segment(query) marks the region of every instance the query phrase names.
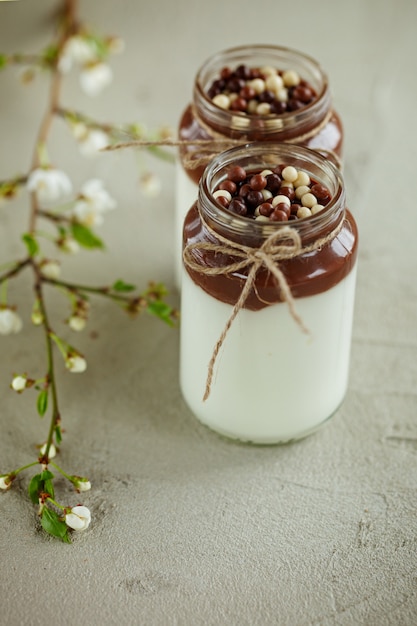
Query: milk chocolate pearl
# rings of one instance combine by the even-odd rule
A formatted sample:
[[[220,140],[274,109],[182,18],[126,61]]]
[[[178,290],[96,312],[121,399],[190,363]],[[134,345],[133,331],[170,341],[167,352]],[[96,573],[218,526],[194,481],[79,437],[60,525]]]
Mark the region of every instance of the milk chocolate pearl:
[[[284,211],[278,210],[275,209],[273,213],[271,214],[269,219],[272,221],[286,221],[288,220],[288,216],[287,215]]]
[[[312,91],[309,87],[300,85],[295,88],[294,89],[292,93],[292,98],[296,100],[298,100],[305,104],[310,102],[313,98],[313,93]]]
[[[220,75],[221,79],[226,79],[230,78],[232,74],[232,70],[229,67],[225,67],[221,70]]]
[[[279,202],[275,207],[275,211],[279,211],[283,212],[288,216],[290,215],[291,211],[291,209],[289,205],[283,202]]]
[[[231,180],[236,183],[243,182],[246,178],[246,171],[240,166],[236,165],[231,167],[228,173],[228,179]]]
[[[244,98],[240,97],[237,97],[232,101],[230,106],[230,110],[238,111],[242,111],[242,112],[246,111],[247,107],[247,102]]]
[[[312,186],[310,190],[313,195],[319,200],[321,201],[321,204],[329,202],[331,199],[331,195],[329,191],[324,185],[317,183]]]
[[[274,208],[271,203],[266,202],[261,204],[258,207],[258,211],[260,215],[264,216],[269,217],[274,210]]]
[[[256,97],[256,93],[254,89],[248,85],[245,85],[245,87],[243,87],[239,93],[239,96],[244,99],[248,101]]]
[[[225,190],[232,194],[232,195],[236,193],[237,187],[236,183],[231,180],[224,180],[223,182],[219,184],[218,189],[223,190]]]
[[[250,178],[249,183],[252,189],[256,191],[260,191],[265,188],[267,184],[267,180],[266,179],[263,175],[259,174],[255,174]]]
[[[287,196],[291,201],[294,200],[295,196],[295,192],[293,188],[286,185],[284,185],[280,187],[279,194]]]
[[[216,202],[225,208],[228,208],[230,204],[231,201],[227,198],[224,196],[219,196],[215,198]]]

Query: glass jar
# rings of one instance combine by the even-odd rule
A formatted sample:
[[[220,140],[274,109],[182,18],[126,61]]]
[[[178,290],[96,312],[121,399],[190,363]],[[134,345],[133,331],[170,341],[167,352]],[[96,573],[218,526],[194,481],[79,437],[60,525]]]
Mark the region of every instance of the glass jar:
[[[231,149],[215,157],[204,172],[200,181],[198,199],[186,215],[183,233],[184,257],[181,302],[180,382],[185,401],[200,421],[223,435],[248,442],[266,444],[290,441],[307,435],[332,416],[341,404],[347,389],[354,300],[357,252],[357,228],[351,213],[346,209],[344,184],[340,171],[319,153],[306,148],[282,144],[255,143]],[[260,171],[284,162],[306,172],[314,181],[327,187],[333,197],[322,211],[308,218],[287,222],[261,222],[234,214],[216,203],[212,195],[232,165],[240,165],[248,171]],[[257,253],[272,236],[281,244],[279,260],[272,260],[284,279],[284,286],[262,261],[243,303],[237,304],[252,272],[253,263],[248,262],[247,267],[229,271],[231,264],[242,259],[242,249]],[[302,248],[290,248],[294,237]],[[220,251],[212,246],[221,245]]]
[[[315,60],[298,51],[283,47],[259,45],[237,47],[221,52],[208,59],[198,72],[194,84],[193,99],[182,115],[179,126],[179,139],[188,142],[196,140],[237,141],[242,143],[258,141],[287,142],[324,151],[336,159],[342,157],[343,131],[340,116],[332,109],[332,100],[327,76]],[[252,67],[270,66],[279,70],[294,70],[314,88],[317,96],[312,103],[298,110],[278,115],[248,115],[244,113],[222,109],[215,105],[207,94],[210,87],[224,67],[235,68],[242,64]],[[180,157],[177,163],[176,208],[177,283],[180,285],[182,228],[185,215],[196,199],[198,182],[210,157],[230,146],[219,144],[203,149],[201,145],[188,144],[180,148]]]

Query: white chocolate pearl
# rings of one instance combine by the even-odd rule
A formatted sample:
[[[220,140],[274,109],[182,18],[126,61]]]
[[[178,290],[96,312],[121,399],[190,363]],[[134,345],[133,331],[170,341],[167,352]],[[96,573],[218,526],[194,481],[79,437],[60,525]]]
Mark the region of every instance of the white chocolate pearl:
[[[316,204],[312,206],[311,209],[310,208],[312,214],[315,214],[323,210],[324,208],[324,206],[319,204]]]
[[[231,92],[227,97],[229,98],[229,102],[231,103],[236,99],[238,98],[238,94],[235,92]]]
[[[317,204],[317,198],[311,193],[305,193],[301,198],[301,202],[304,207],[306,207],[310,208],[316,204]]]
[[[277,100],[281,102],[287,102],[288,100],[288,92],[286,88],[281,88],[276,94]]]
[[[300,186],[307,186],[311,183],[309,175],[306,172],[302,171],[298,171],[298,175],[296,180],[294,182],[294,187],[296,188]]]
[[[291,202],[289,198],[287,196],[283,195],[278,195],[274,197],[272,201],[272,206],[274,207],[278,204],[283,202],[287,204],[289,208],[291,206]]]
[[[255,221],[264,222],[268,222],[270,221],[268,217],[267,216],[259,215],[255,217]]]
[[[281,89],[282,89],[284,85],[283,80],[280,75],[274,74],[275,75],[270,74],[267,78],[265,82],[266,89],[276,93]]]
[[[285,180],[282,180],[281,185],[281,187],[285,187],[293,189],[294,187],[293,183],[289,181]]]
[[[215,96],[214,96],[212,100],[213,104],[214,104],[220,108],[225,109],[225,110],[229,109],[230,103],[230,98],[225,94],[219,94]]]
[[[300,78],[297,72],[293,70],[288,70],[283,73],[282,79],[283,78],[284,85],[287,87],[292,87],[297,86],[300,82]]]
[[[256,114],[259,115],[268,115],[270,112],[270,108],[271,110],[270,104],[265,102],[265,103],[259,103],[256,109]]]
[[[282,171],[282,178],[286,181],[290,182],[294,182],[297,178],[298,176],[298,172],[296,168],[292,166],[286,166]]]
[[[266,76],[277,75],[276,69],[274,67],[270,66],[264,66],[260,68],[261,75],[262,74]]]
[[[268,169],[264,169],[266,170],[263,170],[260,174],[265,177],[268,175],[272,174],[273,173],[272,170]]]
[[[301,185],[295,189],[295,196],[299,199],[301,199],[303,195],[304,195],[310,192],[310,187],[306,185]]]
[[[226,190],[218,190],[213,193],[213,197],[216,198],[220,197],[224,197],[230,202],[232,198],[231,193]]]
[[[297,217],[300,219],[305,218],[311,216],[311,212],[310,209],[304,206],[303,206],[299,208],[297,212]]]
[[[264,201],[268,200],[273,197],[273,196],[272,192],[266,189],[262,189],[261,192],[263,196]],[[265,175],[264,173],[263,175]]]
[[[255,114],[258,104],[259,104],[258,101],[253,99],[254,100],[249,100],[248,104],[247,105],[247,112],[250,114]]]
[[[254,89],[255,92],[259,95],[265,91],[265,82],[262,78],[257,78],[247,82],[247,85]]]

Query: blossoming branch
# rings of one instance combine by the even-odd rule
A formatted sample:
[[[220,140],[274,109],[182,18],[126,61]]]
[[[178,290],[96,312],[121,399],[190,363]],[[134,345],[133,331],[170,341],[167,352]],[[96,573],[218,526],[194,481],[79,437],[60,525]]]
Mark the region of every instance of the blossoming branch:
[[[54,461],[62,441],[62,421],[55,364],[57,356],[61,356],[68,372],[81,373],[87,369],[87,358],[73,345],[64,339],[54,326],[45,299],[45,289],[56,288],[67,297],[69,311],[66,323],[71,331],[81,332],[88,323],[91,296],[108,298],[133,317],[146,311],[171,325],[175,323],[178,313],[165,301],[166,291],[164,285],[152,283],[141,293],[136,293],[136,287],[121,279],[114,280],[107,286],[94,286],[68,282],[61,275],[61,254],[76,254],[82,248],[92,250],[103,248],[104,244],[96,231],[108,213],[116,209],[116,202],[100,179],[86,180],[79,190],[74,190],[70,176],[55,165],[48,155],[48,143],[54,120],[61,119],[68,125],[82,155],[93,156],[104,147],[121,140],[125,136],[147,139],[145,128],[139,124],[115,125],[96,121],[79,112],[65,108],[61,102],[61,87],[64,76],[73,69],[78,69],[81,89],[90,96],[97,96],[112,81],[112,70],[107,60],[111,54],[123,51],[123,42],[119,38],[98,36],[79,21],[77,0],[63,0],[56,41],[38,54],[0,54],[0,69],[18,65],[24,68],[21,75],[23,82],[30,83],[40,71],[50,73],[50,88],[47,106],[40,124],[29,172],[0,180],[0,201],[11,202],[20,189],[26,188],[29,195],[28,228],[22,235],[22,257],[5,263],[0,267],[0,335],[19,333],[23,325],[21,316],[9,295],[9,286],[26,270],[32,271],[34,296],[30,315],[32,324],[41,328],[45,337],[46,367],[38,376],[21,371],[13,376],[10,386],[18,395],[32,388],[36,394],[36,410],[40,417],[50,413],[49,428],[44,442],[39,444],[36,459],[28,464],[0,475],[0,490],[7,491],[23,470],[38,467],[38,473],[32,476],[28,488],[30,500],[37,506],[42,526],[46,532],[66,542],[70,542],[70,531],[86,530],[91,520],[91,513],[85,505],[64,505],[55,498],[53,469],[70,482],[78,493],[89,491],[91,484],[87,477],[69,474]],[[150,196],[158,191],[159,180],[146,168],[141,174],[142,187]],[[171,160],[171,156],[158,146],[149,148],[157,156]],[[161,129],[151,138],[162,139],[169,136],[167,129]],[[47,254],[44,247],[52,245],[57,256]]]

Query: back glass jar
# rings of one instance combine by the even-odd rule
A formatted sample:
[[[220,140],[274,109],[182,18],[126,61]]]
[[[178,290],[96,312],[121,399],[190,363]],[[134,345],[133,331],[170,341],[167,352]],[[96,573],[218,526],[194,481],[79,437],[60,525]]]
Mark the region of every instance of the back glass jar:
[[[177,168],[176,209],[177,283],[180,284],[182,226],[185,215],[197,197],[197,184],[210,158],[234,144],[258,141],[286,142],[323,151],[337,162],[342,154],[343,132],[340,117],[332,108],[332,101],[327,76],[316,61],[302,52],[284,47],[265,45],[253,45],[238,47],[220,52],[208,59],[198,72],[195,79],[192,101],[185,110],[179,123],[179,139],[187,143],[181,146]]]
[[[332,416],[341,404],[347,390],[354,300],[357,251],[357,227],[346,205],[344,183],[340,171],[318,152],[302,147],[280,144],[255,143],[233,148],[215,157],[205,170],[200,181],[198,199],[186,215],[183,233],[183,268],[181,298],[180,382],[185,401],[198,419],[221,434],[244,441],[265,444],[290,441],[307,435]]]

